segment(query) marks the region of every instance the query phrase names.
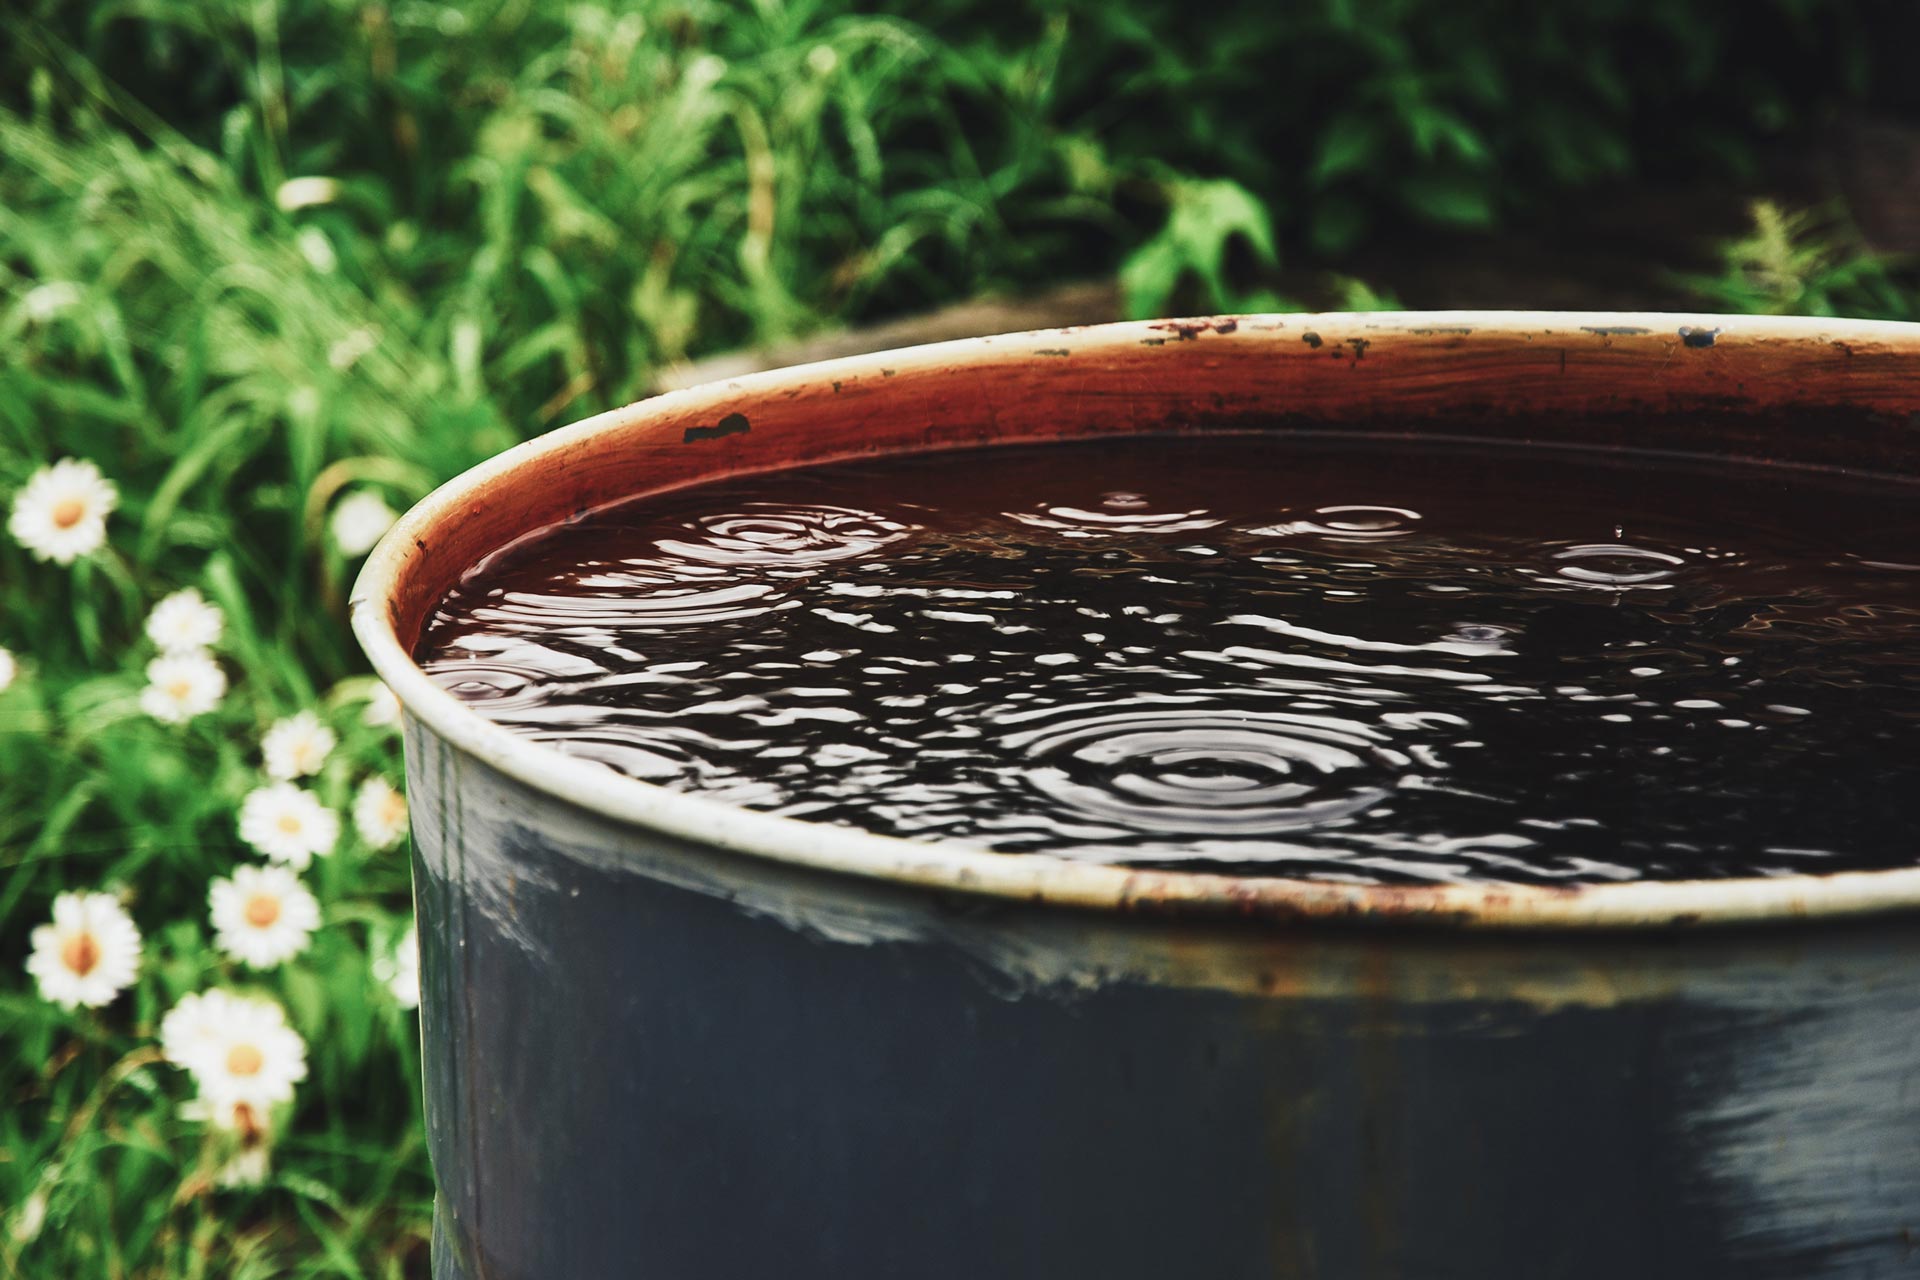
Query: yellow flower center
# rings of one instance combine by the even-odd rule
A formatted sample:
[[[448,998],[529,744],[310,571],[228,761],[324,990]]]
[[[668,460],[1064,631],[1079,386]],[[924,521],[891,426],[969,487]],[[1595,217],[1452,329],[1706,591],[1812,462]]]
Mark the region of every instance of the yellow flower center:
[[[245,904],[243,913],[248,923],[256,927],[263,928],[271,926],[281,915],[281,907],[277,898],[266,893],[252,896]]]
[[[192,691],[192,685],[190,681],[184,678],[174,680],[166,686],[166,690],[170,697],[177,701],[184,701]]]
[[[283,833],[289,835],[298,834],[302,828],[301,821],[296,815],[289,813],[280,816],[277,821],[277,827]]]
[[[81,498],[69,497],[58,502],[52,509],[50,516],[52,523],[60,529],[68,529],[79,523],[86,513],[86,504]]]
[[[252,1076],[258,1074],[264,1066],[264,1056],[258,1048],[250,1044],[243,1044],[234,1045],[229,1052],[226,1065],[229,1073],[238,1076]]]
[[[397,792],[390,792],[382,798],[379,815],[384,825],[397,825],[406,818],[406,803],[403,795]]]
[[[62,962],[74,974],[84,977],[97,966],[102,957],[102,951],[98,943],[90,933],[82,932],[70,936],[63,945],[60,953]]]

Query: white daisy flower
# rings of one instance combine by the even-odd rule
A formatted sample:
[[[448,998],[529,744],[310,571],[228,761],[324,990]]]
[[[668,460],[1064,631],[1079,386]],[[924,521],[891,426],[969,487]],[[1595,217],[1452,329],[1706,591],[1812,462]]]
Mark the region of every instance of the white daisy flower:
[[[228,1189],[257,1187],[265,1183],[270,1167],[270,1148],[261,1142],[244,1146],[214,1172],[213,1181],[217,1188]]]
[[[304,1041],[286,1022],[283,1008],[272,1000],[251,998],[216,989],[183,998],[162,1020],[160,1035],[162,1052],[169,1060],[189,1071],[216,1113],[245,1102],[260,1119],[273,1104],[291,1100],[295,1084],[307,1075]]]
[[[160,1049],[163,1057],[171,1063],[184,1066],[217,1045],[221,1031],[224,1001],[230,998],[226,992],[212,991],[183,997],[163,1018],[159,1028]],[[206,1119],[203,1115],[194,1118]]]
[[[275,202],[282,211],[291,212],[310,206],[331,203],[339,197],[341,187],[336,179],[324,176],[302,176],[285,180],[275,190]]]
[[[215,945],[221,950],[254,968],[271,968],[307,949],[311,933],[321,924],[319,904],[294,873],[281,866],[237,866],[231,878],[213,880],[209,894],[211,919],[215,932]]]
[[[353,806],[352,815],[356,831],[369,847],[380,850],[392,848],[404,838],[408,827],[408,809],[405,797],[382,777],[376,775],[367,779],[358,790]]]
[[[38,559],[65,565],[98,549],[105,542],[105,520],[118,504],[118,491],[92,462],[67,458],[36,471],[14,500],[8,526],[9,533]]]
[[[372,549],[397,519],[398,515],[379,494],[368,490],[360,490],[344,498],[335,508],[330,520],[330,528],[334,541],[342,553],[350,557],[363,555]]]
[[[13,655],[6,649],[0,647],[0,692],[4,692],[13,682],[16,678],[18,667]]]
[[[331,274],[338,268],[338,255],[330,238],[319,227],[310,226],[299,229],[295,237],[295,245],[313,270],[322,274]]]
[[[283,863],[298,871],[308,868],[313,857],[332,853],[340,834],[339,818],[312,793],[285,781],[252,790],[243,800],[239,818],[239,833],[243,841],[275,862]]]
[[[227,690],[227,680],[220,666],[202,650],[161,656],[148,663],[146,672],[149,683],[140,696],[140,706],[145,713],[165,723],[182,723],[214,709]]]
[[[45,1223],[48,1209],[48,1195],[42,1185],[31,1192],[16,1210],[9,1233],[14,1242],[21,1245],[30,1244],[37,1239]]]
[[[52,923],[39,926],[31,933],[31,953],[25,966],[36,981],[42,997],[69,1010],[78,1006],[101,1007],[135,981],[141,954],[141,938],[136,926],[111,893],[65,892],[54,898]]]
[[[272,1134],[270,1113],[266,1107],[248,1099],[202,1095],[182,1104],[179,1111],[183,1118],[207,1125],[216,1132],[233,1135],[237,1140],[230,1154],[213,1175],[214,1184],[222,1189],[258,1186],[265,1182],[270,1166]]]
[[[312,711],[302,711],[293,716],[276,721],[263,739],[262,748],[266,770],[273,778],[284,781],[318,773],[337,740],[333,732]]]
[[[244,1141],[262,1138],[269,1132],[270,1118],[264,1109],[251,1102],[234,1097],[219,1097],[203,1094],[181,1104],[178,1110],[182,1118],[207,1125],[221,1132],[240,1134]],[[210,1025],[213,1021],[206,1010],[198,1010],[195,1015],[196,1022]]]
[[[221,610],[204,599],[196,588],[187,588],[168,595],[155,605],[145,624],[145,634],[165,654],[181,654],[210,648],[218,641],[222,633],[224,618]]]
[[[78,305],[84,296],[76,283],[65,281],[52,281],[40,285],[27,292],[22,299],[23,307],[30,321],[43,324]]]
[[[384,682],[375,681],[368,696],[367,704],[362,713],[362,721],[367,725],[377,727],[393,726],[399,723],[401,708],[397,697]]]
[[[374,976],[386,985],[391,994],[402,1007],[410,1009],[417,1008],[420,1001],[418,932],[417,923],[411,924],[390,955],[377,958],[373,966]]]

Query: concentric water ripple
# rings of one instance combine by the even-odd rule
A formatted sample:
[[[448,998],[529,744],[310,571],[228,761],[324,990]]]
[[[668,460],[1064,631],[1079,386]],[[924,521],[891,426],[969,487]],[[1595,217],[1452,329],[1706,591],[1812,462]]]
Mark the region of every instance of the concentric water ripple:
[[[792,565],[816,565],[867,555],[910,535],[915,525],[907,521],[892,519],[865,510],[833,506],[796,506],[767,502],[743,504],[737,511],[700,517],[690,523],[690,534],[663,538],[655,544],[661,553],[705,564],[772,569]]]
[[[1309,518],[1298,519],[1247,529],[1254,536],[1277,537],[1312,535],[1337,541],[1370,542],[1401,538],[1414,533],[1422,517],[1419,512],[1407,508],[1351,504],[1336,504],[1317,508]]]
[[[1057,532],[1071,539],[1121,535],[1171,534],[1212,529],[1223,523],[1221,518],[1204,510],[1155,511],[1153,502],[1143,494],[1122,490],[1105,493],[1097,510],[1067,505],[1043,505],[1038,511],[1008,512],[1009,517],[1029,527]]]
[[[633,575],[625,591],[616,585],[599,585],[591,596],[570,592],[507,592],[473,612],[476,619],[488,624],[510,627],[563,617],[568,631],[590,628],[669,627],[719,623],[759,616],[788,597],[785,593],[765,582],[731,582],[720,585],[677,582]]]
[[[1338,717],[1206,707],[1139,709],[1116,703],[1004,715],[991,727],[1022,726],[1000,736],[1000,744],[1030,762],[1023,776],[1029,786],[1080,817],[1114,825],[1117,833],[1271,834],[1329,822],[1358,812],[1386,797],[1409,757],[1388,747],[1386,735],[1373,727]]]
[[[1682,556],[1647,548],[1618,543],[1597,543],[1570,546],[1555,552],[1552,558],[1558,563],[1554,571],[1562,578],[1584,585],[1609,589],[1654,587],[1664,589],[1679,568],[1687,563]]]

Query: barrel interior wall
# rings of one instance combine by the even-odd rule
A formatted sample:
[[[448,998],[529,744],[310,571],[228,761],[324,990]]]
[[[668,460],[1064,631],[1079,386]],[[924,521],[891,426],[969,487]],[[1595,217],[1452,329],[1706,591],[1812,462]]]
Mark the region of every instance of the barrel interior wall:
[[[777,371],[645,400],[532,441],[434,495],[403,522],[387,616],[402,645],[411,649],[433,607],[466,568],[523,535],[617,500],[737,474],[873,454],[1144,432],[1320,429],[1493,436],[1716,453],[1817,465],[1913,471],[1918,467],[1911,418],[1920,408],[1920,386],[1906,373],[1916,340],[1897,326],[1841,321],[1475,313],[1458,315],[1234,317],[1008,335]]]
[[[535,792],[448,748],[415,739],[409,754],[416,802],[431,1128],[448,1248],[474,1280],[623,1275],[1264,1277],[1322,1275],[1797,1276],[1900,1274],[1920,1185],[1920,1124],[1906,1098],[1920,1038],[1920,939],[1893,922],[1830,930],[1566,938],[1230,928],[955,899],[904,886],[862,883],[642,833]]]

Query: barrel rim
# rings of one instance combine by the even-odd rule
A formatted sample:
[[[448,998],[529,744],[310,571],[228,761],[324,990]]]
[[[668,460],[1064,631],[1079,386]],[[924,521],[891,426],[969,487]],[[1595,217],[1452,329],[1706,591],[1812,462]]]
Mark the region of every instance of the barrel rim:
[[[670,392],[608,411],[524,442],[448,481],[408,510],[368,556],[350,595],[351,624],[376,673],[395,694],[407,716],[455,748],[546,795],[621,823],[693,843],[820,871],[969,896],[1130,914],[1409,924],[1493,930],[1651,929],[1842,917],[1920,909],[1920,866],[1877,871],[1707,880],[1541,885],[1510,883],[1355,885],[1276,877],[1143,869],[901,838],[743,809],[697,795],[675,792],[562,753],[487,720],[438,686],[413,660],[396,631],[391,601],[411,563],[426,554],[425,534],[458,514],[475,493],[534,463],[699,401],[734,404],[852,376],[898,376],[1007,358],[996,342],[1072,342],[1077,352],[1164,343],[1168,333],[1255,336],[1262,327],[1363,331],[1374,341],[1458,347],[1469,333],[1488,344],[1530,342],[1537,336],[1659,334],[1697,347],[1690,334],[1803,346],[1850,360],[1858,343],[1920,362],[1920,323],[1660,313],[1452,311],[1221,317],[1134,322],[968,339],[783,368]]]

